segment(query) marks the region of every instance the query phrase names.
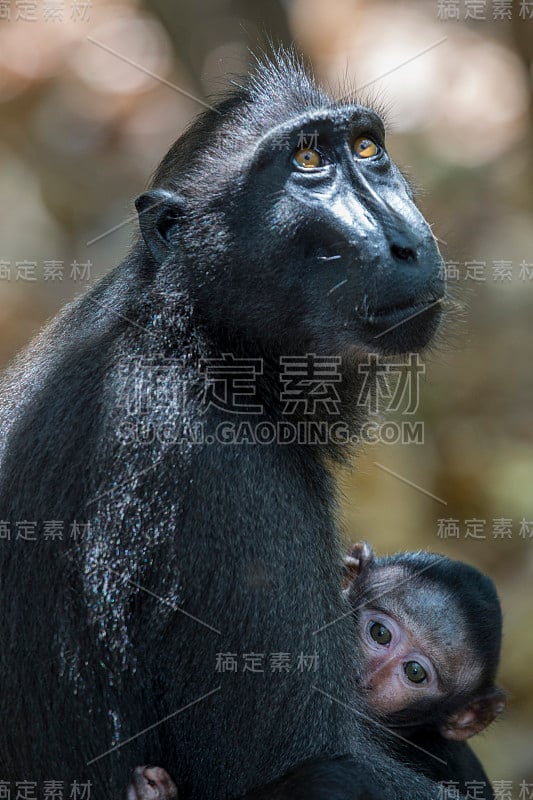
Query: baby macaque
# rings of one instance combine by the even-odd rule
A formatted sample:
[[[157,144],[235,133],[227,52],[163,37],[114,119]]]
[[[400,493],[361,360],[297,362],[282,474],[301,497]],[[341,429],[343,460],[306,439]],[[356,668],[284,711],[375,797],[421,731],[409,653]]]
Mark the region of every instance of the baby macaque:
[[[502,621],[499,601],[493,581],[471,566],[433,553],[409,552],[377,558],[368,542],[354,544],[344,561],[343,590],[353,610],[360,668],[359,687],[376,719],[399,735],[391,744],[399,758],[436,781],[457,781],[464,792],[469,781],[483,782],[485,786],[483,797],[487,800],[495,796],[479,760],[464,742],[487,727],[505,708],[505,696],[495,683],[500,654]],[[136,767],[128,789],[127,800],[176,800],[178,793],[175,785],[164,769],[157,767]]]
[[[409,552],[377,559],[368,543],[359,543],[353,546],[344,563],[344,591],[353,609],[360,670],[359,686],[376,718],[394,734],[390,745],[401,761],[437,782],[450,782],[466,796],[475,785],[476,797],[493,800],[493,789],[479,760],[465,740],[484,730],[505,708],[505,695],[495,684],[501,645],[502,621],[500,605],[493,581],[471,566],[433,553]]]
[[[505,704],[503,692],[495,686],[501,643],[501,609],[493,582],[474,567],[436,554],[421,552],[402,553],[377,559],[368,543],[359,543],[353,546],[344,563],[344,591],[354,611],[362,667],[361,686],[369,705],[388,726],[407,728],[421,726],[437,729],[444,738],[462,741],[482,731],[502,712]]]

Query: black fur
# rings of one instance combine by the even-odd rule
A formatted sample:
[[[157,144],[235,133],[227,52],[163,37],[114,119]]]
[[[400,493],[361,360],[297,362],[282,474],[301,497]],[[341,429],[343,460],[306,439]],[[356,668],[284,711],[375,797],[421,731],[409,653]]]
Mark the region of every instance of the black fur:
[[[467,742],[444,739],[438,732],[429,728],[421,728],[410,731],[407,741],[396,740],[392,748],[402,762],[411,766],[419,772],[449,788],[449,797],[455,797],[458,791],[465,796],[476,797],[480,800],[493,800],[494,796],[492,785],[480,761]],[[446,797],[444,787],[441,796]]]
[[[437,328],[443,291],[438,250],[429,227],[412,202],[410,189],[384,151],[372,162],[355,164],[347,144],[360,133],[383,145],[383,126],[375,113],[358,105],[338,106],[318,90],[294,57],[285,55],[259,66],[247,87],[199,118],[163,159],[149,192],[138,200],[142,233],[124,262],[54,319],[11,370],[3,389],[0,519],[65,522],[65,541],[2,541],[2,607],[0,615],[0,778],[93,781],[93,797],[120,797],[134,764],[157,763],[178,779],[179,799],[234,797],[274,779],[299,763],[319,756],[326,761],[307,763],[284,783],[249,797],[407,798],[417,800],[437,797],[437,788],[384,753],[378,729],[360,717],[361,701],[353,695],[353,634],[340,589],[341,558],[335,521],[334,487],[323,456],[344,457],[340,446],[190,444],[189,427],[203,422],[206,437],[235,415],[204,405],[201,361],[227,353],[264,361],[253,402],[263,405],[262,414],[240,414],[239,421],[277,423],[285,417],[279,397],[279,356],[312,353],[341,356],[340,414],[355,434],[365,414],[353,405],[358,389],[357,363],[369,352],[401,353],[426,347]],[[216,653],[317,653],[317,671],[276,673],[216,672]],[[290,165],[298,131],[319,131],[319,143],[338,160],[325,177],[297,173]],[[80,543],[68,538],[69,523],[91,523]],[[168,370],[159,378],[159,401],[143,406],[154,387],[154,366]],[[328,421],[323,411],[296,420]],[[315,636],[316,628],[341,616],[341,620]],[[278,137],[286,134],[289,146],[276,147]],[[295,575],[306,574],[305,586],[295,585]],[[420,312],[406,321],[405,307]],[[352,752],[354,759],[326,760]],[[385,332],[400,316],[403,324]],[[168,441],[182,431],[184,441]]]

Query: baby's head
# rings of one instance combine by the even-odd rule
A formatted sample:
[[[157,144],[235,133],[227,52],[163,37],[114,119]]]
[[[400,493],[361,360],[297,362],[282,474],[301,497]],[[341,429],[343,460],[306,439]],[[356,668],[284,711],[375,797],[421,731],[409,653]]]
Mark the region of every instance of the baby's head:
[[[445,738],[464,740],[481,731],[500,714],[505,705],[504,694],[495,684],[501,645],[501,609],[493,581],[473,567],[433,553],[403,553],[377,559],[367,542],[354,545],[345,561],[345,592],[354,610],[362,662],[361,685],[369,704],[383,721],[393,727],[413,728],[418,727],[437,728]]]

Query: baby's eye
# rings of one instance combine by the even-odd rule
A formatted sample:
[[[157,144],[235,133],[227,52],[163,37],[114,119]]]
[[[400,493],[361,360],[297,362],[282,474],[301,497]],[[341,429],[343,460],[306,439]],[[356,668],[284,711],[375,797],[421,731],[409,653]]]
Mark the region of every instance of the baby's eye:
[[[369,631],[371,636],[373,640],[377,642],[378,644],[385,645],[389,644],[392,638],[391,632],[389,630],[386,626],[377,622],[371,624]]]
[[[424,683],[427,679],[427,675],[426,671],[421,664],[416,661],[409,661],[404,664],[403,667],[405,674],[410,682],[417,684]]]

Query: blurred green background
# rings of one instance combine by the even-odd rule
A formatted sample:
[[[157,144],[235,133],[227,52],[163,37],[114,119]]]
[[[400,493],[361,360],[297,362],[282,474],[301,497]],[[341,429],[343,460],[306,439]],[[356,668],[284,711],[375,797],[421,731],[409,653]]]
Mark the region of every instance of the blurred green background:
[[[370,444],[353,469],[340,474],[346,541],[367,537],[379,552],[418,548],[433,549],[475,564],[495,578],[502,599],[505,630],[500,682],[510,694],[507,716],[474,742],[501,797],[533,797],[533,143],[532,108],[533,2],[382,2],[359,0],[119,0],[37,0],[1,0],[0,5],[0,360],[4,365],[57,309],[121,260],[136,228],[132,199],[145,188],[158,160],[202,106],[224,91],[232,77],[247,72],[252,56],[270,34],[275,42],[295,43],[312,62],[318,77],[338,97],[349,87],[361,87],[361,97],[384,109],[389,127],[389,151],[420,190],[420,202],[443,246],[453,298],[443,339],[428,359],[416,419],[424,423],[423,444]]]

